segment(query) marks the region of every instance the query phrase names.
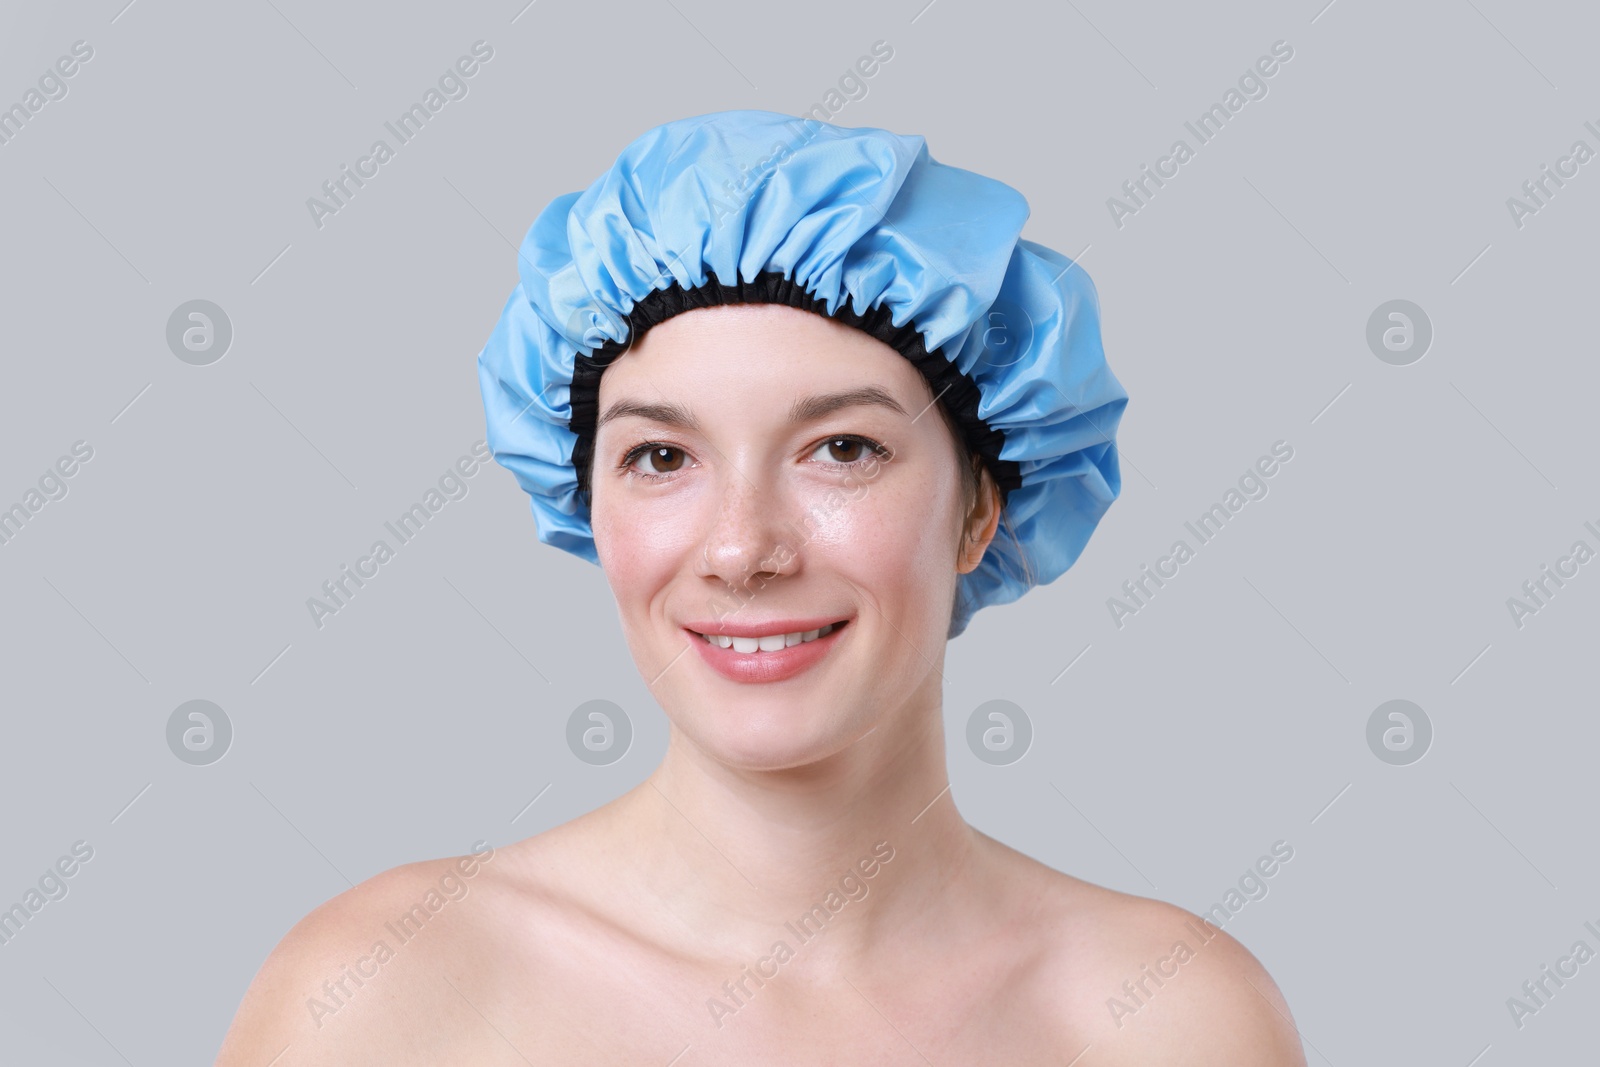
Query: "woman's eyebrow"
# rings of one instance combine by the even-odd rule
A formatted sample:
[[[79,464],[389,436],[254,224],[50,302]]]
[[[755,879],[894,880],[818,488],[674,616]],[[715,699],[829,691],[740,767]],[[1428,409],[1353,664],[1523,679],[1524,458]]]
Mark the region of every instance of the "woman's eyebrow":
[[[877,386],[866,386],[839,392],[809,396],[796,402],[791,410],[790,419],[791,424],[804,424],[824,417],[845,408],[864,405],[885,407],[904,416],[909,414],[888,392]]]
[[[650,403],[628,400],[619,400],[608,408],[598,419],[595,428],[596,433],[611,420],[624,417],[635,417],[683,429],[698,430],[699,426],[693,415],[683,406],[672,403]]]
[[[814,421],[849,407],[860,406],[881,406],[906,416],[907,412],[888,392],[877,386],[867,386],[838,392],[814,395],[797,400],[790,411],[789,423],[799,425]],[[631,416],[682,429],[699,430],[698,421],[686,407],[673,403],[648,403],[623,399],[612,404],[597,420],[595,432],[613,419]]]

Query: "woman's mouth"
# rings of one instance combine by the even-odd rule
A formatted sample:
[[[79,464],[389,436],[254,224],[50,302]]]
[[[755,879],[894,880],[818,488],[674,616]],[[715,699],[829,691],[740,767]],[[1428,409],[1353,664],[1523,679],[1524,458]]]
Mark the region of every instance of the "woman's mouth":
[[[731,649],[736,653],[749,655],[761,652],[776,652],[795,645],[814,641],[845,625],[848,619],[830,623],[816,629],[755,637],[738,637],[727,635],[696,634],[706,642],[724,649]]]
[[[796,676],[822,661],[838,643],[850,620],[844,619],[826,624],[815,629],[746,636],[704,633],[686,628],[702,661],[729,680],[746,683],[777,682]]]

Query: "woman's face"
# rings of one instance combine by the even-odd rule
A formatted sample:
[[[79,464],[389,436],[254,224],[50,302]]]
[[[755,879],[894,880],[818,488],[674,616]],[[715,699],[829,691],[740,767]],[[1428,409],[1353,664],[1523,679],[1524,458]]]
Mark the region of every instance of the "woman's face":
[[[618,604],[622,629],[640,671],[676,728],[715,759],[747,769],[780,769],[815,762],[838,752],[874,728],[937,711],[950,612],[959,572],[975,566],[979,555],[961,553],[966,518],[956,446],[923,377],[902,354],[858,329],[785,305],[757,304],[696,308],[653,327],[601,377],[591,485],[591,520],[600,561]],[[771,635],[762,650],[747,653],[707,642],[701,635]],[[843,623],[833,634],[772,650],[776,635],[821,629],[828,622]]]

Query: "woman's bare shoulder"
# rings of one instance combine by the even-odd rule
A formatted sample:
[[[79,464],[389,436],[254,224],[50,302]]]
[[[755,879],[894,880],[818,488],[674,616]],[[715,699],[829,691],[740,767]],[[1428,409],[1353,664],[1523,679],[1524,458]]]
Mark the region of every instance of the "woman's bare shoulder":
[[[1305,1059],[1288,1004],[1260,961],[1234,937],[1188,910],[1163,901],[1115,891],[1063,873],[1006,848],[1015,872],[1039,901],[1033,920],[1041,942],[1031,986],[1043,999],[1039,1009],[1061,1022],[1064,1032],[1081,1039],[1077,1048],[1063,1050],[1067,1060],[1089,1047],[1076,1067],[1099,1067],[1166,1062],[1235,1067],[1304,1067]]]
[[[314,908],[282,937],[253,977],[218,1055],[217,1067],[293,1066],[300,1063],[405,1063],[450,1047],[451,1018],[467,1019],[472,1009],[458,994],[462,960],[493,960],[495,917],[503,912],[509,885],[519,882],[501,873],[516,862],[516,848],[495,849],[481,842],[467,855],[402,864],[364,881]]]

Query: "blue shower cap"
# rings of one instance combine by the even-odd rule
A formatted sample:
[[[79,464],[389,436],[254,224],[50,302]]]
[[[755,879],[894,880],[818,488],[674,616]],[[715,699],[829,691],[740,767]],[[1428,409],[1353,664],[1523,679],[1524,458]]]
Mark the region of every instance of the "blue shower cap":
[[[641,134],[587,190],[559,195],[538,215],[519,248],[519,280],[477,361],[490,449],[530,496],[540,540],[599,564],[577,466],[592,443],[599,374],[639,333],[672,314],[714,304],[778,301],[827,315],[872,333],[914,361],[999,485],[1007,517],[978,568],[962,576],[948,637],[958,637],[979,607],[1015,601],[1033,585],[1051,582],[1072,566],[1122,486],[1115,435],[1128,395],[1104,361],[1095,288],[1072,258],[1019,236],[1030,209],[1024,196],[1002,181],[934,161],[921,137],[872,128],[848,128],[768,111],[736,109],[672,121]]]

